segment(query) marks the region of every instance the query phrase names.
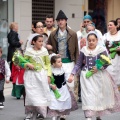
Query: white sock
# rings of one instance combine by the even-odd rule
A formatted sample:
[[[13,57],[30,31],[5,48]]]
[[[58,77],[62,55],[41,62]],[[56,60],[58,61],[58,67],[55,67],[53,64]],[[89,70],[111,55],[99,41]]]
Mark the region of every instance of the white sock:
[[[52,117],[52,120],[56,120],[56,117]]]
[[[27,113],[29,114],[26,114],[26,118],[31,118],[31,113]]]
[[[86,118],[86,120],[93,120],[90,118]]]

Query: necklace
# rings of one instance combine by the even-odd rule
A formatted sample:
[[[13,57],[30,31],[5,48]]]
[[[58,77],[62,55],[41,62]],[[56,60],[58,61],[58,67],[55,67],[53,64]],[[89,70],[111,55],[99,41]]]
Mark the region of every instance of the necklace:
[[[90,57],[93,53],[93,51],[96,49],[92,49],[88,48],[89,53]]]
[[[109,33],[112,35],[118,34],[117,33],[118,31],[114,33]]]

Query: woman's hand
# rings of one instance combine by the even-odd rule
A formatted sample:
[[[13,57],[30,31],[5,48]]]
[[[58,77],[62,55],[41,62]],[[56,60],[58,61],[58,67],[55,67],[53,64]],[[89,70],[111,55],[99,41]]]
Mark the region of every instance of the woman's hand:
[[[72,73],[68,79],[68,82],[71,83],[73,81],[74,77],[74,75]]]
[[[120,52],[118,51],[120,51],[120,47],[118,47],[116,51]]]
[[[7,80],[6,79],[6,83],[9,83],[11,81]]]
[[[93,66],[92,71],[93,73],[97,73],[98,71],[99,70],[95,67],[97,66]]]
[[[23,44],[23,41],[22,40],[18,41],[21,43],[19,44]]]
[[[57,89],[56,85],[49,84],[51,85],[49,86],[53,89],[51,90],[56,90]]]
[[[26,66],[30,69],[33,70],[34,70],[34,65],[33,65],[29,63],[28,62]]]

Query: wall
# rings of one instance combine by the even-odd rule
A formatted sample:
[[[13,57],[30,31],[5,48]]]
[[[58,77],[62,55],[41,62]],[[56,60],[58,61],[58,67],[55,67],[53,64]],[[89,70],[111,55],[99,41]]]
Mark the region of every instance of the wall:
[[[26,41],[27,39],[27,38],[31,32],[32,17],[32,0],[14,0],[14,21],[18,23],[19,27],[20,39],[24,41],[24,45]]]
[[[8,24],[9,24],[14,21],[14,0],[8,0]]]
[[[57,15],[59,11],[59,10],[63,10],[63,11],[66,15],[68,18],[68,24],[74,31],[78,31],[80,27],[80,23],[82,22],[83,16],[84,10],[83,12],[84,8],[83,10],[84,2],[84,0],[55,0],[55,19]],[[72,18],[72,14],[75,14],[75,18]]]
[[[120,8],[120,0],[108,0],[107,4],[108,2],[107,11],[107,23],[109,21],[117,18],[120,17],[120,12],[119,14]]]

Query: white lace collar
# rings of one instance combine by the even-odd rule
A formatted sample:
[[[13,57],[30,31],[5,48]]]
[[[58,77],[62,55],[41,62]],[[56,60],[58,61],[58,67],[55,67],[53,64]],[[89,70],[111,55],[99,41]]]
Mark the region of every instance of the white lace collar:
[[[62,67],[60,68],[54,68],[52,65],[52,73],[55,75],[63,75],[61,74],[65,73]]]
[[[44,47],[41,48],[41,50],[35,51],[32,47],[27,49],[26,48],[25,55],[32,56],[44,56],[48,55],[48,52],[46,48]]]
[[[100,53],[104,52],[105,50],[106,49],[98,45],[93,51],[88,50],[87,46],[84,47],[80,50],[87,56],[93,56],[93,57]]]

